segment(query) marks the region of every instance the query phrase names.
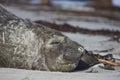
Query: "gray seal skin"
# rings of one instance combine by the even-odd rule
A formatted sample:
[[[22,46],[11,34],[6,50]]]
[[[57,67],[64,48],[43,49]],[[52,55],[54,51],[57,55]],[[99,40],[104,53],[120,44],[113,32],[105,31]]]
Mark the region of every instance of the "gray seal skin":
[[[84,53],[84,47],[71,40],[67,37],[63,35],[59,32],[44,26],[31,22],[27,20],[24,20],[12,14],[0,6],[0,67],[14,68],[27,69],[38,70],[57,71],[62,71],[67,72],[65,71],[70,71],[74,70],[77,66],[79,62],[81,54]],[[79,47],[79,51],[78,49]]]

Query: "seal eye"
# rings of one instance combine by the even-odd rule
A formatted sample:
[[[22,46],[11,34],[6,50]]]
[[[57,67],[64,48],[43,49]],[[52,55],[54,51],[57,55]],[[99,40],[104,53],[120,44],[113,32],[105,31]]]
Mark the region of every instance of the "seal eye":
[[[52,45],[59,44],[61,42],[54,41],[56,42],[51,42]]]

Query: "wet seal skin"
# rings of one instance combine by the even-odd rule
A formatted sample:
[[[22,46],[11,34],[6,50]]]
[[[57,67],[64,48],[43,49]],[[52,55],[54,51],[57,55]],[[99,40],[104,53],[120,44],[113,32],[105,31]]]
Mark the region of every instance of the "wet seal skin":
[[[78,66],[80,59],[81,55],[83,54],[85,50],[83,46],[73,41],[67,37],[63,35],[59,32],[55,30],[49,28],[42,25],[39,25],[30,21],[22,19],[14,15],[6,10],[0,5],[0,67],[14,68],[27,69],[38,70],[57,71],[61,71],[65,72],[68,71],[72,71]]]

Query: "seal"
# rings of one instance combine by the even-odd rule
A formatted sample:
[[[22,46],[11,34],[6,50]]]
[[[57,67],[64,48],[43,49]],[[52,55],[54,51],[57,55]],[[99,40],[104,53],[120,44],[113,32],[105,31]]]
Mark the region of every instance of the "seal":
[[[25,69],[39,70],[54,71],[62,71],[66,72],[67,71],[71,71],[75,69],[79,63],[80,57],[85,51],[84,47],[81,45],[73,41],[59,32],[59,31],[54,30],[44,26],[45,25],[40,25],[30,21],[22,19],[9,12],[0,5],[0,67],[14,68]]]

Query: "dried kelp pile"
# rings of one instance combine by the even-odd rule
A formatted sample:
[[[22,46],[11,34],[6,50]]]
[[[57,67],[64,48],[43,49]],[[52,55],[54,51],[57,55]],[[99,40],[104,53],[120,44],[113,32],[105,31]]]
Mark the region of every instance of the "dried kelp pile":
[[[64,32],[80,33],[84,34],[95,35],[102,35],[111,37],[111,39],[109,39],[115,41],[120,42],[120,31],[114,30],[107,30],[103,29],[99,30],[93,30],[84,28],[76,27],[78,26],[73,26],[67,23],[62,24],[58,24],[45,21],[39,20],[37,21],[35,21],[35,22],[46,26],[53,29]]]

